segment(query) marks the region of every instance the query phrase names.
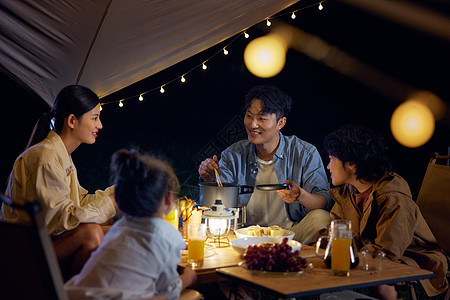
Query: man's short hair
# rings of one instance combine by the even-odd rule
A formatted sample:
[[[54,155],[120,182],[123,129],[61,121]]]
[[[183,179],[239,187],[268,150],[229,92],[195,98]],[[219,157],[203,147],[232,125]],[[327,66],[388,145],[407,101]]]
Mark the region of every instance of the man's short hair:
[[[290,96],[281,90],[277,87],[272,85],[267,85],[265,86],[256,86],[251,89],[246,95],[245,100],[244,112],[248,110],[251,104],[254,99],[259,99],[262,103],[263,106],[262,113],[275,114],[277,119],[278,120],[283,117],[287,116],[291,109],[292,104],[292,100]]]

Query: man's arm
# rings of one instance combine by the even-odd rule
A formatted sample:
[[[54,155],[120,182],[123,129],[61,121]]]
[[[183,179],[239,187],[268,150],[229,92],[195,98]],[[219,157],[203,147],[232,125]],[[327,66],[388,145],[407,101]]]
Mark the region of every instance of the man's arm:
[[[327,205],[327,200],[324,195],[317,194],[313,194],[308,192],[302,188],[297,184],[290,180],[283,182],[289,185],[290,189],[288,190],[279,190],[277,191],[283,201],[287,203],[291,203],[297,201],[304,206],[309,210],[320,209],[326,209]]]

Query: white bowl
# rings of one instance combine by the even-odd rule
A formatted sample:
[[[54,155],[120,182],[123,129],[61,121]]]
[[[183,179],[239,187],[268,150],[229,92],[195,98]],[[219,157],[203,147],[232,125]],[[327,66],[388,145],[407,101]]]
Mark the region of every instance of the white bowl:
[[[244,227],[246,228],[242,228],[235,230],[235,233],[237,238],[251,237],[253,237],[246,234],[248,227]],[[283,228],[284,232],[282,236],[278,236],[275,238],[282,238],[286,237],[290,240],[294,238],[295,233],[289,230]],[[268,227],[259,227],[265,231],[263,232],[267,232]],[[269,236],[265,236],[263,237],[267,237]]]
[[[258,245],[259,243],[266,242],[281,243],[283,239],[283,237],[245,237],[243,238],[238,238],[231,241],[230,243],[233,249],[240,253],[242,256],[249,245]],[[291,246],[292,248],[292,252],[296,251],[301,249],[302,245],[300,242],[293,240],[288,240],[287,244]]]

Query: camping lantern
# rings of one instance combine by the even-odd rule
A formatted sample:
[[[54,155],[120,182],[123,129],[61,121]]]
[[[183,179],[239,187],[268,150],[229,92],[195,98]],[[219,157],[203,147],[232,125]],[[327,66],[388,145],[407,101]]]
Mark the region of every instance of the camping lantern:
[[[228,237],[229,228],[230,230],[231,221],[234,217],[233,213],[227,211],[222,203],[222,200],[218,199],[212,206],[210,210],[204,211],[202,218],[204,219],[207,226],[207,233],[208,237],[213,239],[214,243],[218,244],[218,247],[221,247],[221,241],[226,247],[229,243]]]

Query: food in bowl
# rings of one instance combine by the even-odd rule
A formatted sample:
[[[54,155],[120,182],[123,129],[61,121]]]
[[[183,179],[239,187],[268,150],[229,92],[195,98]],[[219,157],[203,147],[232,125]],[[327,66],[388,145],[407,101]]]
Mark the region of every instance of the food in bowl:
[[[288,237],[286,238],[291,239],[296,235],[292,231],[282,228],[278,225],[274,225],[266,227],[262,227],[258,225],[254,225],[256,226],[250,226],[248,227],[235,230],[235,235],[236,233],[237,238],[250,237]]]
[[[274,245],[267,245],[266,243],[262,243],[262,245],[252,245],[248,246],[244,254],[244,258],[246,266],[249,270],[284,272],[298,272],[307,268],[307,261],[300,256],[300,251],[292,249],[289,243],[294,241],[283,238],[281,243],[274,243]]]
[[[278,237],[245,237],[243,238],[238,238],[231,241],[230,243],[233,249],[243,255],[248,246],[270,245],[274,245],[278,243],[282,243],[284,238]],[[302,244],[297,241],[288,239],[287,245],[288,245],[292,248],[292,252],[296,251],[301,249]]]

